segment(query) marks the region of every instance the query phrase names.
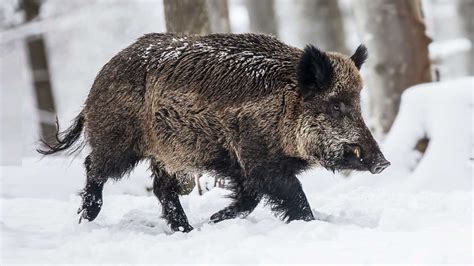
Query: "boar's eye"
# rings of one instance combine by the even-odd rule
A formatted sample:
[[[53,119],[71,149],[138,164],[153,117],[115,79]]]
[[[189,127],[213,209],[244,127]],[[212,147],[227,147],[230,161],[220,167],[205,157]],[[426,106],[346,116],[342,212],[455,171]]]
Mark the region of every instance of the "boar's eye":
[[[330,112],[331,113],[333,117],[338,117],[346,113],[347,112],[347,108],[345,104],[342,102],[334,102],[336,103],[332,103],[330,109],[331,109]]]

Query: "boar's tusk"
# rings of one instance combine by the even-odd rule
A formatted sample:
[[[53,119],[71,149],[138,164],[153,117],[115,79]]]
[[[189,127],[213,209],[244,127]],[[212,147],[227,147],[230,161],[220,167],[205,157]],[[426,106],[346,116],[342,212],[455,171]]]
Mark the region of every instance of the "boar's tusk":
[[[360,158],[360,154],[361,152],[360,147],[356,146],[358,147],[355,147],[353,151],[354,153],[357,158]]]

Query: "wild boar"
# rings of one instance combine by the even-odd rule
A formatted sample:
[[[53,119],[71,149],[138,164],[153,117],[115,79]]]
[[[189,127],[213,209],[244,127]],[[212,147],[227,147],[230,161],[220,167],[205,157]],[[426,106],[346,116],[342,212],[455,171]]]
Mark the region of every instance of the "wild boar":
[[[249,215],[264,196],[273,210],[285,221],[314,219],[311,209],[296,175],[313,166],[321,166],[333,171],[345,169],[359,170],[379,173],[390,164],[384,157],[361,116],[360,97],[362,82],[359,71],[367,56],[367,49],[361,44],[351,57],[333,52],[324,52],[309,44],[303,50],[289,46],[270,36],[258,34],[212,34],[207,36],[153,33],[145,35],[113,57],[98,73],[82,110],[71,127],[56,136],[56,144],[43,147],[39,152],[47,155],[68,149],[84,134],[91,151],[85,160],[87,179],[82,195],[83,202],[79,210],[81,219],[92,221],[97,217],[102,205],[102,189],[108,178],[119,179],[141,161],[147,159],[150,163],[153,179],[153,191],[161,203],[163,216],[173,230],[187,232],[194,229],[189,223],[180,203],[177,176],[207,172],[229,180],[232,202],[229,206],[211,216],[209,221],[214,222]]]

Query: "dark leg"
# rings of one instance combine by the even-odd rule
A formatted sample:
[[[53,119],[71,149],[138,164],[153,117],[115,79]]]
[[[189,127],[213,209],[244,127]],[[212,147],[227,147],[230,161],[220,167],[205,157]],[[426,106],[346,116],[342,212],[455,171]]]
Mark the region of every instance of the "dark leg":
[[[269,198],[268,203],[271,207],[272,211],[275,211],[282,218],[288,222],[295,220],[302,220],[307,221],[314,220],[314,217],[299,180],[294,175],[283,179],[273,180],[271,184],[265,187],[265,192]]]
[[[91,157],[90,155],[85,158],[86,175],[87,174],[86,186],[80,194],[82,198],[82,204],[78,211],[80,215],[79,223],[84,219],[89,221],[93,221],[97,216],[101,209],[102,203],[103,205],[102,194],[103,186],[106,180],[99,180],[93,175],[91,167]]]
[[[171,175],[163,169],[163,167],[157,161],[152,161],[151,167],[153,174],[153,191],[160,202],[162,206],[162,216],[166,219],[172,230],[176,231],[189,232],[194,228],[189,223],[179,200],[179,193],[180,189],[176,175]]]
[[[241,183],[239,184],[231,184],[230,190],[231,188],[233,191],[233,193],[230,197],[234,200],[231,205],[214,214],[210,218],[210,222],[215,223],[228,219],[238,218],[244,218],[250,214],[255,208],[261,200],[262,196],[253,186],[249,184],[245,185]]]

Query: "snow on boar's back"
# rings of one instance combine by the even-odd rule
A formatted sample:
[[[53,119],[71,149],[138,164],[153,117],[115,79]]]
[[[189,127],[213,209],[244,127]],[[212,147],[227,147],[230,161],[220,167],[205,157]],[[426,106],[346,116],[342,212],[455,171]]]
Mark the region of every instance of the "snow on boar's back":
[[[253,210],[264,196],[268,198],[271,208],[287,221],[315,219],[296,175],[315,164],[334,171],[342,169],[368,170],[378,174],[390,164],[383,156],[362,118],[360,108],[360,93],[362,82],[358,71],[367,57],[366,48],[361,45],[351,57],[331,52],[324,52],[309,44],[304,50],[288,46],[273,37],[259,34],[215,34],[204,36],[169,34],[147,34],[111,59],[97,75],[83,109],[72,126],[58,135],[54,143],[38,151],[44,154],[50,154],[70,148],[85,128],[85,140],[92,150],[85,160],[87,182],[82,194],[83,202],[79,211],[81,219],[94,220],[98,214],[102,204],[102,187],[109,178],[118,179],[131,170],[140,160],[149,159],[153,176],[153,191],[161,203],[163,215],[172,229],[186,232],[192,230],[178,198],[180,189],[177,177],[194,173],[209,172],[229,180],[233,201],[229,206],[211,216],[211,222],[246,216]]]

